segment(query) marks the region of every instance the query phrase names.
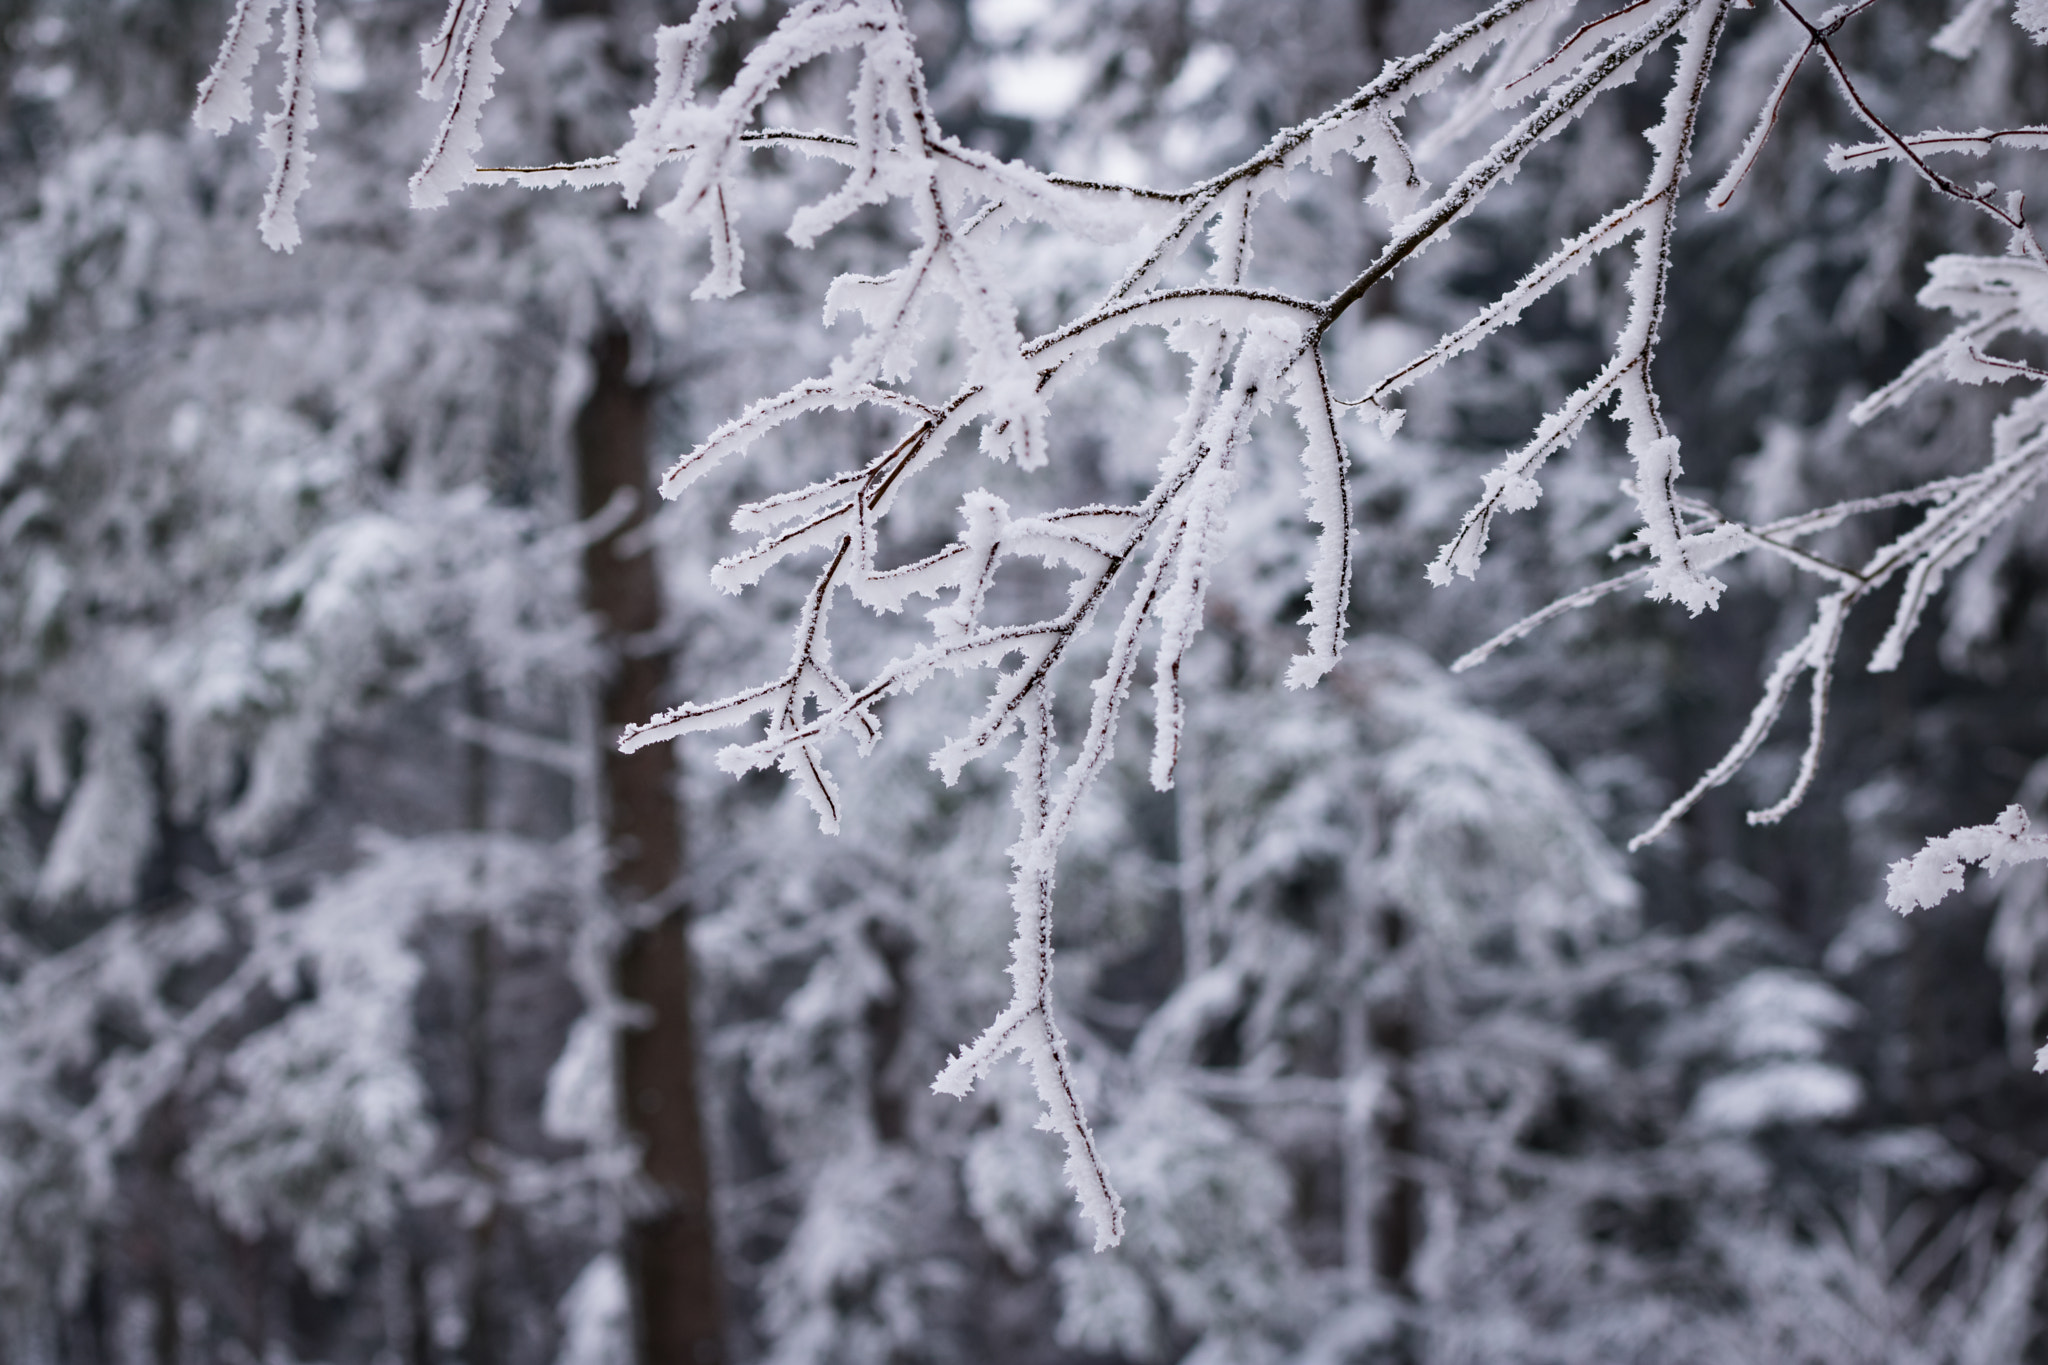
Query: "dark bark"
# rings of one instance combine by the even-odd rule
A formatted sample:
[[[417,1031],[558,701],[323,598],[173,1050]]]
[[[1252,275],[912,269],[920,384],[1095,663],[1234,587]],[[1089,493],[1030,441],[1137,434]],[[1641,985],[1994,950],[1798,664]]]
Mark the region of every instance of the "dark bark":
[[[489,1184],[494,1178],[489,1155],[493,1139],[491,1119],[492,1087],[489,1011],[495,970],[493,936],[489,923],[479,922],[468,929],[469,986],[465,1024],[465,1049],[469,1072],[470,1108],[466,1158],[473,1175]],[[469,1231],[467,1334],[462,1355],[469,1365],[498,1365],[506,1358],[498,1329],[498,1311],[493,1292],[494,1250],[500,1215],[495,1203]]]
[[[490,1012],[495,974],[494,937],[490,921],[480,919],[467,930],[468,986],[464,1024],[464,1050],[468,1073],[469,1108],[465,1155],[472,1174],[488,1184],[494,1180],[489,1155],[494,1141],[492,1047]],[[469,1365],[498,1365],[506,1358],[498,1331],[498,1311],[493,1294],[493,1260],[500,1213],[496,1204],[469,1230],[467,1334],[463,1355]],[[484,745],[475,742],[465,747],[463,779],[464,826],[474,833],[489,829],[490,752]],[[471,715],[488,719],[488,695],[473,671],[465,681],[465,705]]]
[[[884,1143],[901,1143],[909,1136],[906,1088],[897,1072],[908,1017],[909,963],[917,945],[902,928],[874,919],[865,926],[865,936],[887,970],[890,989],[872,1000],[863,1014],[870,1041],[870,1111],[877,1138]]]
[[[155,1365],[178,1365],[183,1356],[177,1284],[170,1270],[164,1267],[153,1278],[150,1286],[153,1314],[151,1325],[151,1352]]]
[[[1407,1001],[1391,1002],[1371,1020],[1372,1043],[1392,1069],[1390,1110],[1382,1121],[1384,1146],[1391,1168],[1373,1224],[1375,1269],[1387,1287],[1404,1296],[1413,1296],[1411,1273],[1423,1230],[1422,1192],[1410,1167],[1419,1149],[1411,1071],[1417,1047],[1412,1018]],[[1388,910],[1382,924],[1384,950],[1389,960],[1399,955],[1411,935],[1401,914]]]
[[[408,1351],[405,1365],[435,1365],[438,1355],[433,1335],[433,1318],[426,1278],[426,1262],[415,1250],[408,1248],[404,1270],[404,1340]]]
[[[722,1281],[711,1221],[709,1172],[695,1081],[697,1051],[684,912],[679,908],[652,925],[633,931],[620,951],[617,980],[624,997],[647,1006],[649,1023],[624,1035],[621,1050],[622,1116],[642,1146],[645,1175],[664,1197],[661,1209],[630,1227],[626,1255],[633,1292],[638,1356],[643,1365],[716,1365],[726,1359]],[[646,549],[619,550],[647,512],[647,454],[651,393],[630,376],[631,339],[614,329],[593,344],[594,383],[574,429],[583,515],[592,516],[624,489],[641,501],[613,534],[590,545],[585,557],[586,597],[611,642],[615,669],[603,692],[602,714],[608,734],[657,710],[670,662],[666,648],[649,645],[661,623],[662,606],[655,560]],[[670,894],[682,870],[683,836],[672,747],[658,744],[628,755],[607,746],[603,778],[612,893],[623,901],[647,901]]]

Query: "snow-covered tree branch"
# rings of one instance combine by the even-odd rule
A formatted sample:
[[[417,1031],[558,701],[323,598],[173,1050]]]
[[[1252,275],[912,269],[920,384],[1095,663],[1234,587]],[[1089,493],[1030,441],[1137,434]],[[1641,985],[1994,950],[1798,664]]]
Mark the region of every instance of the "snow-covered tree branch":
[[[1174,785],[1187,727],[1183,681],[1255,427],[1283,408],[1299,429],[1303,519],[1316,525],[1293,688],[1336,670],[1345,646],[1356,546],[1345,413],[1361,413],[1390,436],[1403,416],[1394,399],[1459,355],[1492,341],[1608,251],[1630,242],[1626,318],[1593,375],[1545,412],[1524,444],[1506,453],[1426,572],[1436,584],[1477,575],[1500,517],[1538,505],[1547,464],[1606,406],[1624,427],[1637,529],[1613,554],[1641,565],[1566,597],[1466,655],[1468,666],[1563,612],[1634,587],[1699,614],[1722,600],[1721,568],[1741,556],[1768,557],[1820,585],[1809,628],[1780,653],[1734,745],[1636,839],[1652,841],[1753,759],[1809,674],[1809,737],[1786,792],[1748,818],[1773,823],[1800,804],[1819,773],[1832,687],[1851,615],[1895,579],[1905,586],[1869,669],[1896,669],[1932,593],[2027,502],[2048,469],[2048,398],[2022,396],[2000,421],[1980,468],[1753,522],[1686,491],[1680,432],[1664,417],[1656,375],[1678,227],[1723,35],[1734,21],[1778,26],[1790,52],[1706,205],[1735,211],[1798,82],[1823,76],[1869,140],[1831,154],[1836,171],[1895,164],[1994,223],[2007,254],[1941,257],[1921,298],[1965,319],[1951,337],[1853,410],[1859,425],[1889,413],[1927,380],[2034,383],[2048,374],[1985,348],[2048,327],[2048,264],[2017,191],[1953,181],[1932,158],[2048,146],[2041,127],[1900,133],[1878,113],[1836,43],[1878,0],[1811,14],[1784,0],[1746,18],[1747,0],[1638,0],[1570,27],[1570,2],[1502,0],[1443,32],[1319,115],[1276,132],[1253,157],[1178,190],[1049,174],[970,146],[941,127],[902,6],[893,0],[801,0],[742,52],[724,88],[704,89],[707,57],[740,17],[733,0],[711,0],[655,37],[655,86],[614,154],[524,169],[479,165],[485,114],[514,0],[454,0],[423,53],[425,95],[447,111],[410,189],[415,206],[433,208],[464,184],[618,189],[633,204],[663,182],[662,220],[709,251],[698,299],[726,299],[745,284],[741,223],[758,157],[807,158],[844,171],[830,191],[789,211],[785,230],[803,248],[875,209],[897,213],[905,251],[891,269],[840,274],[821,299],[825,326],[857,316],[860,331],[825,369],[751,405],[675,462],[660,486],[668,498],[818,413],[864,413],[885,438],[840,455],[838,472],[749,500],[732,513],[733,530],[760,538],[713,571],[718,587],[739,593],[789,559],[822,561],[794,612],[787,667],[755,686],[653,715],[621,738],[625,750],[764,719],[763,733],[720,752],[729,773],[778,768],[802,788],[827,831],[845,816],[827,747],[844,738],[865,754],[881,737],[885,703],[945,675],[991,674],[985,701],[932,756],[946,782],[1014,736],[1013,999],[944,1069],[934,1088],[963,1095],[1011,1050],[1026,1058],[1099,1249],[1124,1236],[1122,1208],[1089,1122],[1053,1001],[1055,870],[1081,803],[1111,761],[1130,691],[1151,675],[1154,787]],[[1335,389],[1326,348],[1334,328],[1615,91],[1664,82],[1647,175],[1469,320],[1348,399]],[[1186,361],[1178,424],[1156,433],[1157,475],[1137,500],[1021,508],[982,487],[963,492],[951,537],[935,547],[894,531],[937,469],[964,461],[966,445],[1026,473],[1060,460],[1059,413],[1086,373],[1142,328]],[[1347,158],[1372,172],[1385,238],[1366,267],[1307,292],[1263,281],[1254,251],[1278,201],[1313,192]],[[284,85],[263,137],[276,166],[260,224],[266,243],[290,250],[312,150],[313,0],[287,0],[283,14]],[[240,0],[196,116],[216,132],[251,114],[248,82],[276,0]],[[840,595],[882,617],[927,597],[929,632],[847,675],[832,633]],[[1920,510],[1919,518],[1857,564],[1838,563],[1810,546],[1854,517]],[[814,66],[846,93],[843,125],[781,127],[798,74]],[[1084,261],[1061,316],[1033,317],[1009,283],[1043,262]],[[1035,564],[1069,577],[1063,600],[1019,614],[1000,583]],[[1988,6],[1972,6],[1935,40],[1945,54],[1967,56]],[[1461,162],[1446,151],[1488,124],[1494,140]],[[1062,711],[1086,674],[1086,719]]]

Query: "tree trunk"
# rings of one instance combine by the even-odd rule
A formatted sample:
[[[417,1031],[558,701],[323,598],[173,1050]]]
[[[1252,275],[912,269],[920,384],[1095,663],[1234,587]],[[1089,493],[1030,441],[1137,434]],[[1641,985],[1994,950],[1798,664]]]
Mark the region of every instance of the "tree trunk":
[[[1418,967],[1410,966],[1411,979],[1402,1000],[1389,1002],[1371,1018],[1372,1043],[1390,1070],[1389,1096],[1382,1124],[1382,1153],[1389,1168],[1374,1219],[1375,1267],[1386,1287],[1399,1296],[1414,1298],[1413,1264],[1423,1233],[1422,1191],[1412,1168],[1420,1148],[1412,1073],[1417,1047],[1412,1009],[1419,987],[1411,978]],[[1383,952],[1389,961],[1398,957],[1412,935],[1401,913],[1389,907],[1382,915]]]
[[[464,1050],[468,1073],[468,1123],[463,1156],[473,1176],[490,1187],[497,1186],[490,1153],[494,1141],[491,1009],[496,973],[494,934],[489,920],[481,918],[466,930],[468,976],[464,1020]],[[462,1358],[471,1365],[501,1365],[506,1357],[499,1336],[493,1269],[500,1210],[495,1193],[489,1210],[468,1232],[467,1332]],[[490,829],[490,753],[485,744],[474,742],[465,745],[463,781],[464,828],[474,834]],[[474,669],[464,681],[464,705],[470,715],[488,722],[488,695]]]
[[[722,1365],[726,1358],[722,1281],[711,1224],[709,1171],[695,1084],[696,1047],[684,912],[678,908],[655,924],[634,929],[622,947],[617,967],[620,992],[648,1009],[648,1025],[625,1033],[620,1050],[621,1116],[642,1146],[645,1176],[664,1198],[661,1209],[631,1225],[626,1248],[638,1358],[643,1365]],[[594,380],[574,430],[582,513],[594,516],[622,489],[641,500],[617,531],[589,546],[585,556],[586,596],[612,647],[615,669],[604,691],[602,709],[607,735],[656,711],[670,662],[666,649],[647,646],[663,617],[655,559],[647,549],[620,545],[646,517],[650,391],[629,378],[630,338],[615,328],[593,343]],[[682,834],[673,749],[664,743],[627,755],[606,747],[603,790],[612,893],[622,902],[645,901],[670,893],[682,870]]]

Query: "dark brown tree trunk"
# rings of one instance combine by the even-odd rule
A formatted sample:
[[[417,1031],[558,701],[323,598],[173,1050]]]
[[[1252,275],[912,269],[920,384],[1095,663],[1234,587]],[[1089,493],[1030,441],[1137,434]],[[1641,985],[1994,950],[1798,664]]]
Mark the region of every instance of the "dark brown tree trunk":
[[[495,973],[495,939],[488,923],[477,923],[467,930],[469,978],[464,1032],[470,1085],[470,1114],[465,1157],[472,1175],[488,1185],[496,1183],[490,1153],[493,1138],[490,1009]],[[493,1276],[500,1210],[494,1197],[492,1206],[468,1232],[467,1334],[462,1355],[468,1365],[502,1365],[505,1355],[498,1331],[498,1314]]]
[[[682,909],[631,933],[617,960],[622,995],[647,1007],[649,1023],[622,1037],[620,1079],[623,1118],[642,1146],[645,1175],[664,1198],[660,1211],[633,1223],[626,1250],[640,1365],[721,1365],[726,1359],[722,1280],[711,1223],[709,1171],[696,1090],[692,982]],[[653,555],[627,539],[647,515],[650,391],[630,377],[631,342],[625,331],[614,329],[593,343],[594,383],[574,428],[582,513],[593,516],[623,490],[639,501],[615,532],[587,548],[584,565],[587,603],[603,624],[614,658],[614,671],[604,690],[602,710],[607,736],[657,710],[670,661],[666,648],[651,646],[662,620],[660,586]],[[682,871],[683,844],[673,749],[664,743],[627,755],[606,746],[604,792],[612,893],[624,902],[647,901],[670,894]]]
[[[1371,1021],[1372,1043],[1391,1068],[1389,1100],[1382,1133],[1383,1150],[1392,1164],[1374,1220],[1375,1267],[1387,1288],[1402,1296],[1413,1297],[1412,1268],[1423,1233],[1422,1191],[1410,1166],[1419,1151],[1412,1072],[1417,1045],[1410,1008],[1406,1000],[1389,1002]],[[1400,912],[1388,909],[1382,920],[1383,949],[1389,960],[1400,954],[1411,934]],[[1408,995],[1412,998],[1417,988],[1411,984]]]
[[[464,1155],[473,1176],[487,1185],[496,1184],[490,1156],[494,1139],[491,1010],[496,972],[494,933],[488,920],[481,919],[467,929],[468,985],[464,1022],[464,1041],[469,1083],[468,1122]],[[493,1273],[500,1212],[495,1197],[491,1207],[468,1232],[467,1334],[462,1357],[470,1365],[501,1365],[506,1356],[499,1336]],[[463,782],[464,828],[480,834],[490,828],[491,755],[484,743],[465,745]],[[464,679],[465,710],[480,720],[489,720],[489,699],[480,677],[473,671]]]

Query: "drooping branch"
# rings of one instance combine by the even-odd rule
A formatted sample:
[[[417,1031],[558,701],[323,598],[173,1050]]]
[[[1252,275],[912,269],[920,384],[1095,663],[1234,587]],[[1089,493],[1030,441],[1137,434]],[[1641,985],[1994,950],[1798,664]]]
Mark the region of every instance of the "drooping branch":
[[[1658,50],[1675,48],[1647,179],[1473,317],[1357,399],[1389,416],[1382,401],[1499,334],[1599,254],[1631,241],[1627,316],[1604,363],[1484,479],[1479,498],[1428,571],[1437,582],[1477,571],[1495,518],[1538,502],[1544,465],[1607,403],[1626,426],[1640,530],[1624,551],[1648,562],[1562,599],[1467,655],[1466,665],[1563,612],[1633,586],[1700,612],[1718,601],[1717,567],[1744,553],[1768,553],[1825,585],[1811,628],[1778,662],[1731,750],[1642,837],[1654,837],[1757,753],[1803,677],[1811,673],[1811,731],[1788,795],[1751,818],[1776,820],[1803,798],[1818,771],[1829,690],[1848,614],[1895,575],[1906,590],[1872,668],[1894,667],[1929,595],[2042,481],[2047,417],[2016,407],[1983,471],[1750,527],[1683,492],[1678,438],[1663,419],[1654,377],[1681,194],[1720,37],[1737,0],[1630,0],[1575,28],[1545,56],[1569,0],[1499,0],[1226,171],[1175,191],[1056,176],[967,147],[939,126],[898,0],[798,0],[739,60],[723,89],[701,91],[710,43],[738,6],[714,0],[657,34],[655,86],[616,153],[570,164],[478,168],[480,118],[498,68],[492,53],[517,0],[454,0],[423,54],[424,94],[449,106],[413,188],[416,203],[436,204],[464,183],[616,188],[635,203],[665,165],[677,179],[660,217],[707,244],[700,298],[737,292],[745,271],[739,208],[754,153],[800,154],[839,172],[830,189],[790,212],[786,232],[806,247],[865,209],[894,206],[911,240],[893,270],[836,279],[823,298],[827,317],[857,316],[860,333],[827,369],[749,407],[675,462],[660,485],[670,498],[790,424],[819,412],[872,410],[894,425],[881,452],[737,508],[731,526],[756,541],[717,564],[713,581],[736,593],[801,555],[821,560],[795,618],[787,666],[770,680],[629,725],[622,750],[762,719],[760,736],[720,752],[728,772],[779,767],[799,784],[829,830],[843,815],[825,751],[841,735],[864,751],[878,740],[882,703],[945,673],[990,672],[985,701],[933,757],[943,778],[1018,735],[1012,1001],[948,1067],[938,1085],[959,1094],[1008,1050],[1024,1051],[1100,1246],[1121,1235],[1121,1208],[1097,1154],[1076,1070],[1052,1008],[1050,915],[1058,854],[1079,802],[1105,767],[1151,639],[1155,784],[1174,782],[1186,712],[1180,687],[1255,419],[1284,397],[1302,433],[1305,511],[1319,529],[1308,580],[1307,644],[1287,680],[1305,686],[1335,667],[1346,635],[1353,541],[1346,453],[1322,348],[1339,318],[1470,215],[1606,92],[1632,83]],[[975,429],[981,451],[1028,472],[1055,457],[1049,415],[1067,387],[1128,332],[1155,328],[1189,361],[1185,401],[1148,488],[1128,503],[1025,512],[979,488],[964,497],[953,538],[908,564],[883,563],[883,526],[910,487]],[[1936,264],[1933,301],[1971,315],[1951,337],[1855,413],[1865,421],[1938,373],[1977,383],[2042,375],[1982,349],[2027,320],[2023,297],[2048,267],[2017,198],[1963,189],[1928,166],[1927,156],[2048,144],[2038,127],[1900,136],[1874,114],[1835,49],[1834,38],[1871,0],[1811,20],[1781,0],[1798,40],[1709,206],[1726,205],[1765,152],[1797,73],[1816,56],[1876,142],[1836,152],[1838,169],[1894,161],[2007,226],[2017,253],[2000,263]],[[1251,270],[1262,211],[1302,171],[1326,173],[1340,154],[1371,168],[1388,238],[1362,269],[1302,296],[1265,286]],[[1029,335],[1009,290],[1016,238],[1035,233],[1098,249],[1112,285],[1037,336]],[[1491,57],[1489,71],[1418,147],[1444,146],[1492,108],[1526,107],[1489,148],[1432,189],[1404,128],[1418,98]],[[832,606],[838,591],[884,615],[928,597],[930,634],[856,681],[833,666]],[[210,128],[247,116],[247,83],[274,4],[241,0],[197,115]],[[771,99],[800,71],[831,56],[849,76],[844,129],[763,127]],[[1106,609],[1116,616],[1073,758],[1055,773],[1055,690]],[[1855,569],[1831,562],[1806,542],[1864,510],[1926,505],[1922,520]],[[1063,605],[1027,622],[990,620],[992,589],[1011,563],[1029,559],[1070,576]],[[934,389],[923,319],[952,317],[951,366]],[[310,103],[283,186],[283,222],[303,172]],[[286,21],[310,35],[311,0],[290,0]],[[1195,283],[1186,258],[1208,254]]]

